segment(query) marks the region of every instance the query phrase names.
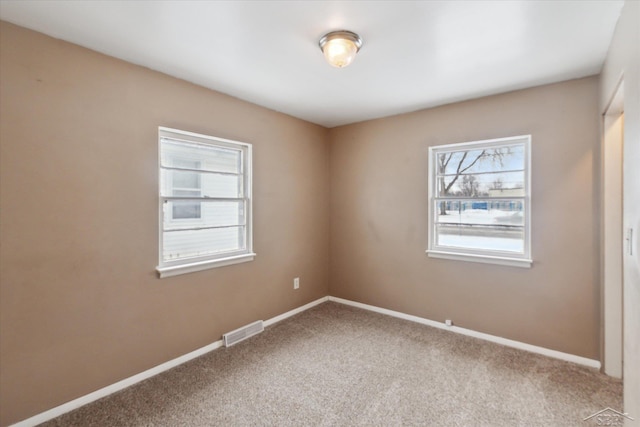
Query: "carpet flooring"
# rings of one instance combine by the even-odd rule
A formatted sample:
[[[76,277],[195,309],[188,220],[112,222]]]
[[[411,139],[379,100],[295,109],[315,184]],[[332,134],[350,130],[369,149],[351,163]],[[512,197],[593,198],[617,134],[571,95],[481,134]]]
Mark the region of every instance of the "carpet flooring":
[[[331,302],[327,302],[269,327],[263,333],[229,348],[221,348],[180,366],[43,424],[49,426],[398,426],[588,426],[597,424],[583,419],[606,407],[622,410],[622,382],[588,368],[441,330]]]

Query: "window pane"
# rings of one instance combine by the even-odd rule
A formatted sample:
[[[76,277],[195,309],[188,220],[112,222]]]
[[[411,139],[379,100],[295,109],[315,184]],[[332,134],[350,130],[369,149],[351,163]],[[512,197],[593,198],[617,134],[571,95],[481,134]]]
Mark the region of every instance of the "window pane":
[[[192,168],[206,171],[230,173],[242,173],[242,151],[191,142],[175,141],[166,138],[162,138],[161,151],[161,166],[166,167],[173,167]],[[195,164],[195,167],[184,164],[190,161]]]
[[[436,159],[436,174],[439,176],[444,175],[453,176],[463,173],[474,173],[492,171],[498,172],[502,171],[523,170],[525,166],[525,148],[524,144],[514,144],[495,147],[442,152],[437,154]]]
[[[221,227],[241,225],[245,225],[245,214],[244,201],[225,201],[211,200],[181,201],[166,201],[164,212],[164,230],[176,230],[199,227]],[[184,216],[180,218],[175,216],[176,209],[182,209],[183,212],[193,212],[197,209],[199,216],[195,217],[190,217]],[[186,219],[193,219],[189,221]]]
[[[436,245],[457,248],[477,249],[518,253],[524,253],[524,202],[519,199],[493,201],[488,199],[480,200],[468,200],[442,201],[437,201],[434,207],[436,222],[435,226],[436,238]]]
[[[238,175],[227,175],[215,173],[169,170],[163,169],[161,175],[162,183],[162,196],[181,196],[180,190],[185,190],[194,189],[189,184],[200,183],[196,188],[199,189],[201,197],[235,198],[243,198],[242,185],[242,176]]]
[[[189,172],[177,171],[173,170],[175,171],[171,171],[173,176],[173,189],[200,189],[200,177],[198,173],[194,172]]]
[[[500,197],[525,197],[525,175],[524,171],[511,171],[509,172],[487,172],[467,173],[456,176],[452,176],[446,175],[437,177],[437,196],[440,197],[450,196],[455,197],[471,197],[475,198]]]
[[[172,219],[201,219],[201,202],[179,201],[173,201],[171,207]]]
[[[196,230],[187,230],[167,232],[164,233],[163,251],[163,260],[167,261],[218,254],[226,252],[236,251],[245,249],[244,226],[223,228]]]

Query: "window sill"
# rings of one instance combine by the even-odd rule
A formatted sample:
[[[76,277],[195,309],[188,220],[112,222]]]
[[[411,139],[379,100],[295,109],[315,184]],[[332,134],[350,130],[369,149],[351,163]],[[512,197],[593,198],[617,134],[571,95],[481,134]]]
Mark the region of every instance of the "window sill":
[[[170,266],[160,266],[156,267],[156,270],[159,274],[159,278],[164,278],[184,274],[235,264],[252,261],[256,255],[255,253],[249,253],[240,255],[212,260],[203,261]]]
[[[427,250],[428,257],[465,261],[501,265],[524,268],[531,268],[533,261],[530,259],[516,258],[492,256],[485,255],[467,254],[437,250]]]

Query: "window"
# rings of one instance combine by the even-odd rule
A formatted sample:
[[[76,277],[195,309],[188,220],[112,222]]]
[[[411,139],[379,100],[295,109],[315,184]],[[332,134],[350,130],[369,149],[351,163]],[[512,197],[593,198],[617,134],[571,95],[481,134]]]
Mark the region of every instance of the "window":
[[[530,135],[429,147],[429,235],[428,256],[527,267],[532,263],[530,249]]]
[[[251,145],[162,127],[159,130],[159,153],[160,247],[158,273],[164,277],[252,260],[255,255],[252,251],[251,214]]]

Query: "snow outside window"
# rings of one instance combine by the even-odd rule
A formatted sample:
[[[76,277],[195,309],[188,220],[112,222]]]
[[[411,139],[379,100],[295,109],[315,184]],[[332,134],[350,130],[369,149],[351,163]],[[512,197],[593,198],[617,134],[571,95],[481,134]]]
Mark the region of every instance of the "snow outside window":
[[[160,249],[158,271],[163,277],[252,260],[255,255],[252,251],[251,216],[251,145],[243,143],[160,127],[159,132],[159,197]]]
[[[530,155],[531,135],[429,147],[429,235],[428,256],[527,267],[532,264],[530,246]]]

